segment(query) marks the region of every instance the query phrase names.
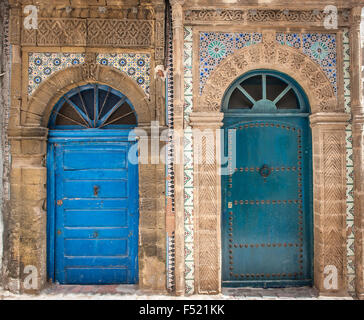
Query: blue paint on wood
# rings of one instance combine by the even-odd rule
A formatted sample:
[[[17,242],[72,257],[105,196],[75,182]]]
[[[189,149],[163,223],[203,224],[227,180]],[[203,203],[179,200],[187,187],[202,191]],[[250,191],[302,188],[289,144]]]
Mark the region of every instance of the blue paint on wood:
[[[58,141],[50,143],[49,148],[48,160],[49,196],[53,195],[53,201],[49,200],[49,221],[48,225],[49,237],[48,262],[50,278],[62,284],[93,284],[134,283],[138,282],[138,175],[137,166],[127,161],[127,153],[134,142],[125,141],[97,142],[97,133],[93,132],[91,141],[80,141],[76,138],[57,138],[53,131],[53,138]]]

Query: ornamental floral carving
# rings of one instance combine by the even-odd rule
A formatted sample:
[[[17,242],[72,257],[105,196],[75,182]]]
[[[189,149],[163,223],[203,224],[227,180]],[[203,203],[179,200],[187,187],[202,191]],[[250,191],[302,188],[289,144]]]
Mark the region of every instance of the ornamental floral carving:
[[[224,93],[230,84],[239,76],[251,70],[262,68],[280,71],[289,75],[297,81],[303,88],[309,98],[312,112],[329,111],[334,112],[339,111],[336,96],[332,86],[328,78],[319,66],[308,57],[292,48],[287,46],[283,47],[275,42],[264,42],[244,48],[237,51],[223,60],[210,76],[202,92],[202,95],[197,99],[196,111],[202,112],[207,111],[218,111],[220,110]]]
[[[247,9],[243,10],[239,9],[192,9],[185,11],[185,21],[191,24],[207,24],[212,22],[227,23],[235,22],[240,23],[263,23],[282,22],[294,24],[300,24],[304,23],[320,25],[323,23],[328,14],[320,10],[283,10]],[[349,10],[338,10],[339,25],[349,25]]]

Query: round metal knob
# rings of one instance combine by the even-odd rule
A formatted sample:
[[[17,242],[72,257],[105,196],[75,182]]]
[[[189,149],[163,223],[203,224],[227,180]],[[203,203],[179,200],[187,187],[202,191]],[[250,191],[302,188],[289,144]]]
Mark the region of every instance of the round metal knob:
[[[261,176],[265,178],[269,176],[271,173],[271,168],[268,167],[268,165],[264,165],[260,168],[259,172]]]

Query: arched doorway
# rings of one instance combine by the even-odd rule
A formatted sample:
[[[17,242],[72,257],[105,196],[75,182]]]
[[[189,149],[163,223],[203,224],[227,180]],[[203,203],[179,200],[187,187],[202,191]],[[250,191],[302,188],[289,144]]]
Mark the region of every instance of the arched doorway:
[[[222,177],[222,286],[278,287],[312,285],[312,260],[313,256],[312,245],[312,180],[311,135],[309,124],[309,106],[307,97],[298,83],[285,74],[269,70],[256,70],[239,77],[228,89],[223,98],[225,148],[224,152],[229,158],[230,167],[227,174]]]
[[[133,146],[136,142],[132,130],[137,124],[137,118],[132,103],[124,94],[105,85],[88,84],[73,89],[62,96],[53,109],[48,125],[49,131],[47,164],[48,174],[47,180],[48,236],[48,276],[50,280],[65,284],[105,284],[138,283],[138,168]]]

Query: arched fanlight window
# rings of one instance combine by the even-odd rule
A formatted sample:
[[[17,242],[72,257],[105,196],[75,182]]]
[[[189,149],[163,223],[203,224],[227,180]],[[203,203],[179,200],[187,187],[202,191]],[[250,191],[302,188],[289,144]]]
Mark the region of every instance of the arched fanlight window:
[[[278,72],[258,70],[259,71],[249,72],[238,79],[230,86],[225,95],[223,108],[225,112],[237,111],[241,112],[264,113],[308,112],[308,104],[307,99],[300,86],[291,78]]]
[[[135,127],[137,123],[137,119],[131,103],[126,96],[108,86],[95,84],[88,84],[74,89],[63,96],[58,102],[52,112],[49,123],[49,129],[85,129],[94,128],[103,129],[122,128]]]

